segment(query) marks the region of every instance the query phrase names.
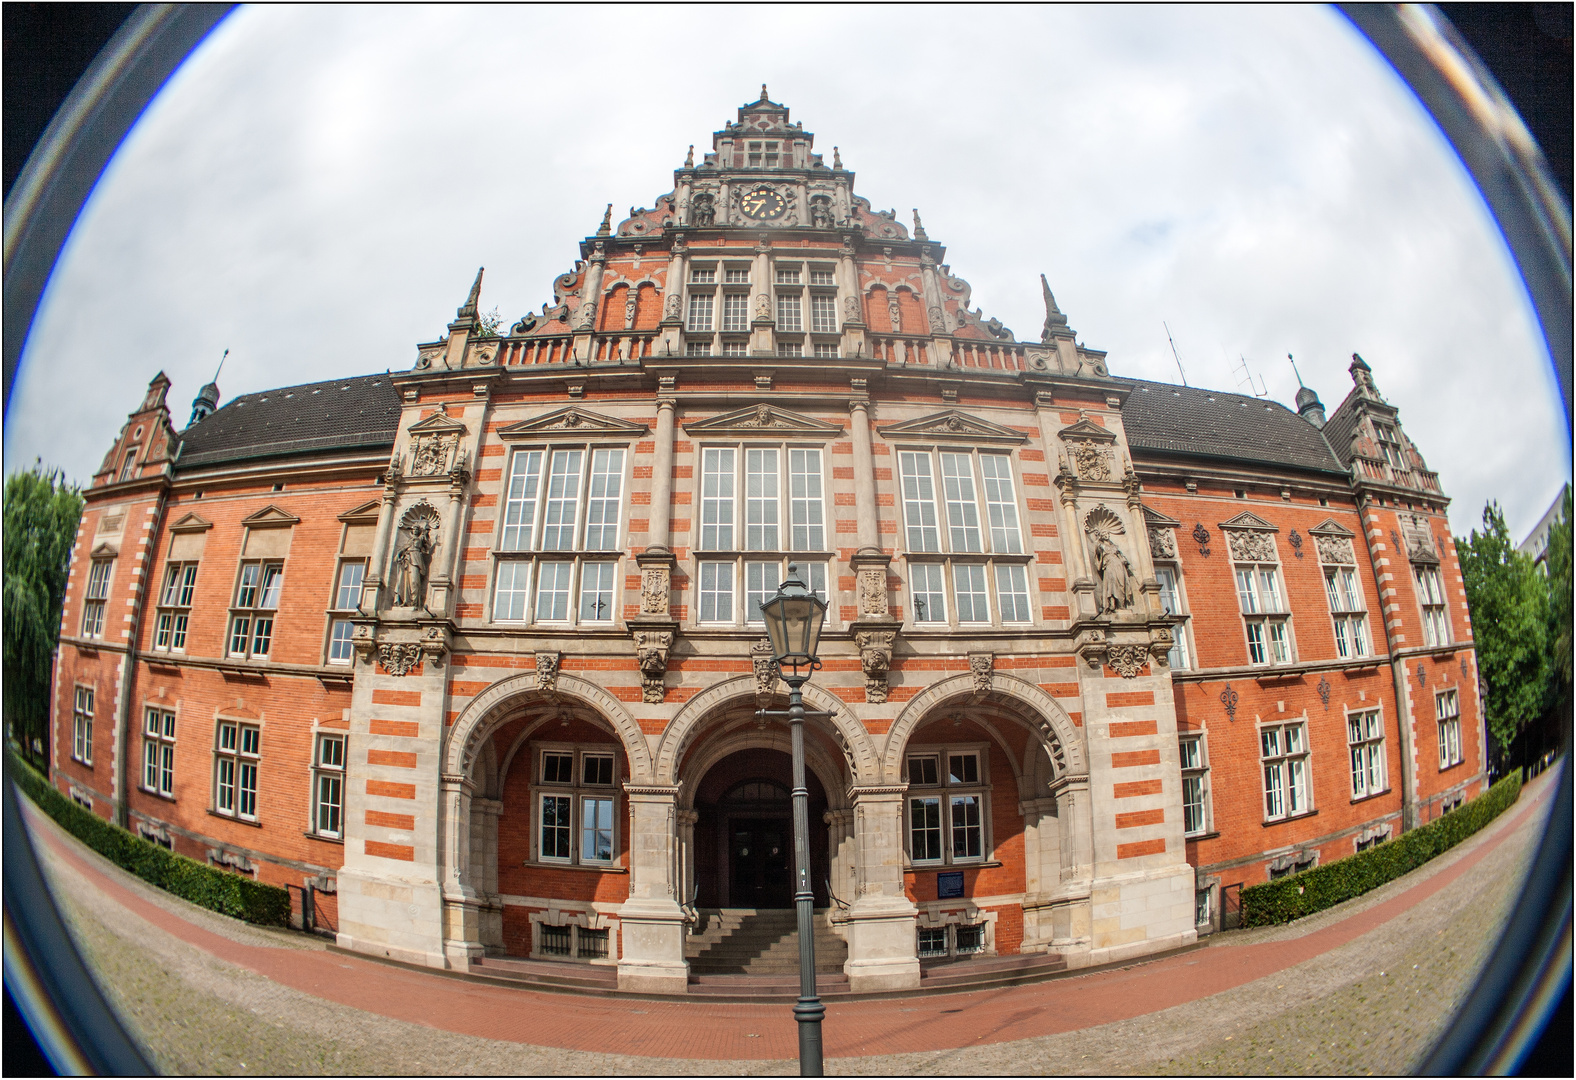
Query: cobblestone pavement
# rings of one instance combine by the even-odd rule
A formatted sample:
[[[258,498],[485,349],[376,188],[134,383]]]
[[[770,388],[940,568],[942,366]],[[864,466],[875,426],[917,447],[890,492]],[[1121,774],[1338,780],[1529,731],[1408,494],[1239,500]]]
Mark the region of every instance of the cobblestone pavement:
[[[1098,972],[1030,987],[894,1003],[834,1004],[827,1019],[828,1074],[1396,1074],[1406,1072],[1443,1030],[1491,948],[1533,852],[1544,816],[1551,773],[1525,788],[1520,802],[1482,833],[1418,871],[1350,903],[1287,926],[1219,935],[1203,950],[1114,972]],[[619,1001],[537,995],[541,1008],[671,1020],[699,1060],[562,1049],[461,1033],[379,1013],[378,995],[409,979],[425,980],[431,1004],[446,995],[479,998],[469,983],[370,964],[329,952],[321,941],[288,932],[260,929],[193,907],[117,870],[30,812],[44,864],[73,934],[122,1017],[164,1072],[231,1075],[306,1074],[795,1074],[797,1062],[771,1054],[792,1044],[787,1007]],[[1007,1028],[1037,1018],[1047,986],[1099,1001],[1165,987],[1173,999],[1193,968],[1202,975],[1223,958],[1263,954],[1262,946],[1296,952],[1313,933],[1368,922],[1398,906],[1400,911],[1343,944],[1255,980],[1143,1015],[1102,1023],[1098,1014],[1039,1025],[1057,1033],[995,1042]],[[170,917],[288,967],[292,958],[357,972],[366,1009],[327,999],[227,959],[156,924]],[[855,1049],[847,1030],[874,1026],[871,1043],[944,1048],[861,1056],[832,1056],[837,1042]],[[709,1042],[759,1038],[766,1055],[744,1053],[721,1059]],[[978,1025],[986,1015],[1001,1021],[974,1033],[942,1030],[949,1019]],[[1442,888],[1409,903],[1463,863],[1471,865]],[[514,1002],[531,992],[508,990]]]

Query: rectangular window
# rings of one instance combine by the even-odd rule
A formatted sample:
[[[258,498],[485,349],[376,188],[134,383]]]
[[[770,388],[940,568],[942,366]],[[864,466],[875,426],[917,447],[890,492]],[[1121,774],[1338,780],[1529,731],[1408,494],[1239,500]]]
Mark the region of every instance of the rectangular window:
[[[1168,665],[1175,670],[1186,670],[1190,665],[1186,634],[1185,614],[1180,586],[1178,569],[1170,566],[1156,565],[1156,576],[1160,589],[1159,596],[1162,610],[1174,620],[1172,624],[1173,644],[1167,655]]]
[[[1375,422],[1374,426],[1378,442],[1386,459],[1393,469],[1402,470],[1407,469],[1402,452],[1400,441],[1394,428],[1386,424]]]
[[[750,280],[750,269],[746,266],[730,266],[725,269],[724,283],[729,284],[748,284]]]
[[[1268,821],[1306,812],[1310,807],[1310,786],[1308,774],[1308,753],[1304,723],[1267,726],[1260,729],[1261,757],[1264,778],[1265,816]]]
[[[776,268],[776,283],[780,285],[797,285],[801,283],[801,268],[797,265],[781,265]]]
[[[696,265],[691,267],[690,276],[690,282],[700,284],[711,284],[715,282],[716,276],[716,267]]]
[[[692,357],[702,357],[711,355],[711,344],[709,340],[690,341],[686,342],[686,348],[685,355]]]
[[[281,563],[246,562],[241,565],[231,616],[228,653],[231,657],[260,659],[268,657],[273,636],[275,613],[282,594],[283,571]]]
[[[222,720],[218,723],[215,756],[215,811],[221,814],[246,820],[257,820],[257,799],[260,752],[260,729],[254,725]]]
[[[810,285],[815,286],[824,286],[829,287],[835,285],[835,272],[829,268],[820,268],[812,267],[810,271]]]
[[[1196,735],[1184,735],[1179,737],[1180,761],[1185,834],[1197,835],[1208,831],[1209,801],[1208,765],[1204,754],[1203,737]]]
[[[173,712],[150,707],[145,713],[144,732],[144,761],[143,790],[173,798],[175,738],[175,716]]]
[[[1439,768],[1443,770],[1463,761],[1460,726],[1458,692],[1453,689],[1436,694],[1436,715],[1438,727]]]
[[[1207,889],[1195,890],[1195,925],[1200,926],[1206,926],[1212,923],[1211,906],[1211,890]]]
[[[526,616],[530,572],[532,564],[526,562],[502,561],[498,564],[492,616],[495,621],[524,621]]]
[[[543,450],[516,450],[512,457],[504,514],[504,524],[499,548],[508,551],[530,550],[533,546],[533,533],[539,489],[541,467],[544,454]]]
[[[909,852],[912,863],[946,863],[976,861],[986,857],[989,842],[985,834],[985,798],[982,780],[984,773],[982,750],[949,750],[944,753],[916,754],[907,758],[909,788],[912,794],[908,801]],[[926,787],[938,788],[935,792],[925,791]]]
[[[837,358],[839,355],[839,346],[834,343],[818,343],[814,345],[814,356],[818,358]]]
[[[189,609],[193,600],[198,563],[169,563],[159,597],[159,609],[155,624],[154,647],[159,650],[184,651],[189,618]]]
[[[1439,570],[1431,566],[1415,565],[1414,572],[1422,611],[1425,645],[1432,646],[1448,644],[1451,640],[1444,591]]]
[[[81,628],[81,636],[91,638],[103,637],[104,617],[111,576],[112,560],[95,560],[91,564],[85,595]]]
[[[92,687],[77,686],[74,693],[72,758],[91,767],[93,758],[93,730],[95,693]]]
[[[951,551],[956,552],[980,552],[981,548],[978,508],[970,455],[942,453],[940,458],[948,524],[948,535]]]
[[[997,592],[1001,621],[1007,623],[1031,621],[1026,568],[1019,564],[998,563],[995,567],[996,572]]]
[[[702,455],[700,549],[705,550],[731,550],[734,546],[733,532],[734,514],[734,468],[735,452],[733,448],[708,447],[704,449]]]
[[[958,563],[953,566],[954,597],[957,609],[957,618],[960,623],[978,622],[983,623],[991,621],[986,589],[986,566],[979,563]]]
[[[711,333],[713,326],[713,297],[710,293],[690,295],[686,330],[690,333]]]
[[[537,858],[541,861],[606,865],[613,862],[616,854],[616,756],[602,750],[564,749],[542,749],[540,774],[542,786],[562,789],[538,792]]]
[[[1240,608],[1243,614],[1250,664],[1284,664],[1292,661],[1289,631],[1284,611],[1278,566],[1271,564],[1235,566],[1235,577]]]
[[[935,563],[909,563],[915,620],[919,623],[947,623],[943,565]]]
[[[1351,765],[1353,799],[1382,793],[1386,788],[1383,728],[1379,710],[1367,710],[1347,714],[1348,739]]]
[[[560,562],[544,562],[539,565],[539,577],[536,596],[535,621],[567,621],[569,617],[571,582],[575,563],[564,561]]]
[[[355,610],[359,607],[365,568],[365,563],[360,561],[346,561],[341,565],[334,605],[334,610]]]
[[[724,295],[722,324],[721,329],[725,332],[746,332],[749,328],[749,312],[748,295],[743,293],[728,293]]]
[[[1365,620],[1362,595],[1354,569],[1338,567],[1325,569],[1325,581],[1327,597],[1331,609],[1337,653],[1341,658],[1354,658],[1366,656],[1368,652]]]
[[[930,552],[941,551],[930,456],[926,453],[902,452],[898,455],[902,480],[906,541],[909,551]]]
[[[791,357],[803,356],[803,343],[795,341],[780,341],[777,345],[777,350],[776,355],[780,356]]]
[[[923,958],[944,957],[950,955],[948,940],[948,926],[939,927],[919,927],[918,932],[918,957]]]
[[[781,564],[776,561],[769,562],[745,562],[745,599],[746,621],[752,623],[764,623],[761,605],[772,598],[776,592],[780,583]]]
[[[991,533],[991,549],[997,553],[1022,553],[1022,543],[1011,471],[1010,459],[1004,455],[981,454],[979,459],[984,485],[984,492]]]
[[[366,562],[360,560],[346,560],[341,563],[330,612],[354,613],[359,609]],[[350,664],[354,657],[354,626],[348,617],[331,618],[328,660],[333,664]]]
[[[779,504],[778,481],[779,477],[778,450],[771,448],[745,448],[745,549],[753,551],[779,550],[778,520]]]
[[[803,331],[801,296],[796,293],[779,293],[776,297],[777,332],[797,333]]]
[[[789,449],[790,551],[818,551],[824,549],[824,499],[822,485],[823,477],[820,449]]]
[[[584,622],[604,622],[613,619],[614,587],[617,564],[613,562],[586,562],[581,565],[581,580],[579,608],[579,621]]]
[[[748,343],[743,341],[726,341],[723,345],[723,355],[731,357],[741,357],[748,355]]]
[[[343,835],[343,791],[345,768],[345,736],[336,734],[318,734],[313,779],[313,826],[316,834],[337,839]]]
[[[613,857],[613,799],[602,797],[587,797],[582,799],[582,825],[581,858],[582,862],[610,862]]]
[[[704,622],[733,622],[733,578],[734,564],[730,562],[701,562],[699,566],[700,575],[699,598],[699,621]]]
[[[811,300],[811,331],[815,333],[837,333],[836,297],[829,295],[812,295]]]
[[[544,795],[540,799],[540,843],[539,858],[544,861],[569,861],[572,829],[572,797],[565,795]]]
[[[554,450],[551,457],[543,520],[541,549],[552,551],[573,550],[575,527],[578,515],[578,506],[583,450]]]

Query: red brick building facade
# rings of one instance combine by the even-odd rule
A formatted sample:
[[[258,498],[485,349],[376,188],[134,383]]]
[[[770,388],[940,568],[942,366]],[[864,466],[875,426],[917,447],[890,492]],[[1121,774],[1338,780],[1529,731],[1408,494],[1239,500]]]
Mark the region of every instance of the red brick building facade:
[[[222,406],[211,383],[177,432],[158,375],[94,477],[73,558],[56,683],[52,773],[63,792],[174,850],[279,884],[313,884],[342,945],[417,962],[463,967],[494,954],[616,965],[625,988],[682,991],[698,910],[787,905],[787,731],[754,715],[784,695],[761,645],[759,606],[794,564],[830,607],[809,705],[831,715],[807,730],[817,896],[854,990],[912,987],[929,957],[1043,951],[1080,966],[1168,949],[1219,926],[1234,889],[1380,843],[1480,789],[1485,767],[1469,625],[1441,490],[1358,357],[1352,392],[1328,419],[1310,390],[1297,406],[1112,376],[1104,354],[1081,345],[1049,292],[1040,342],[1024,343],[975,308],[939,244],[853,193],[854,176],[763,94],[676,172],[674,190],[615,227],[610,212],[542,307],[505,329],[478,320],[481,275],[442,339],[421,346],[410,370],[252,393]]]

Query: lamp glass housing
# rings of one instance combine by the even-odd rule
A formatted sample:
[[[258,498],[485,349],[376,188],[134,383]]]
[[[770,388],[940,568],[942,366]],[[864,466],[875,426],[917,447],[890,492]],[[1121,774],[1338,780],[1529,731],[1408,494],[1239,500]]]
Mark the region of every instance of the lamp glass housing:
[[[790,563],[788,577],[780,586],[776,595],[760,605],[776,663],[782,668],[814,667],[817,663],[817,650],[827,605],[808,590],[798,577],[797,566]]]

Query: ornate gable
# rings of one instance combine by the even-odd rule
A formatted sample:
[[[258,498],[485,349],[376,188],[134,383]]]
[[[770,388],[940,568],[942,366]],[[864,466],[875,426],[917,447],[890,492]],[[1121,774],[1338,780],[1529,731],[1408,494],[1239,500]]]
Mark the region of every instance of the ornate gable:
[[[590,411],[580,406],[570,406],[498,429],[497,436],[506,440],[563,435],[632,437],[644,434],[648,431],[648,427]]]
[[[844,429],[841,425],[829,423],[763,403],[683,425],[684,431],[691,436],[704,435],[756,436],[764,434],[798,437],[826,438],[841,434]]]
[[[413,436],[424,435],[432,435],[465,434],[468,430],[465,424],[441,411],[411,425],[408,429],[408,433]]]
[[[1223,529],[1244,529],[1277,532],[1279,528],[1250,512],[1244,512],[1218,525]]]
[[[950,410],[922,418],[876,428],[884,439],[936,439],[975,442],[1020,444],[1027,441],[1027,436],[1022,433],[956,410]]]
[[[1081,414],[1079,420],[1073,424],[1059,430],[1058,437],[1062,442],[1075,441],[1109,443],[1116,443],[1116,433],[1090,420],[1086,414]]]
[[[1174,560],[1178,557],[1174,530],[1180,527],[1182,523],[1141,504],[1144,523],[1147,531],[1152,558],[1166,560]]]
[[[193,512],[189,512],[168,527],[171,533],[194,533],[204,531],[212,527],[212,523]]]
[[[263,509],[243,519],[241,523],[245,527],[254,529],[292,526],[300,522],[300,518],[290,514],[273,505],[269,505]]]

